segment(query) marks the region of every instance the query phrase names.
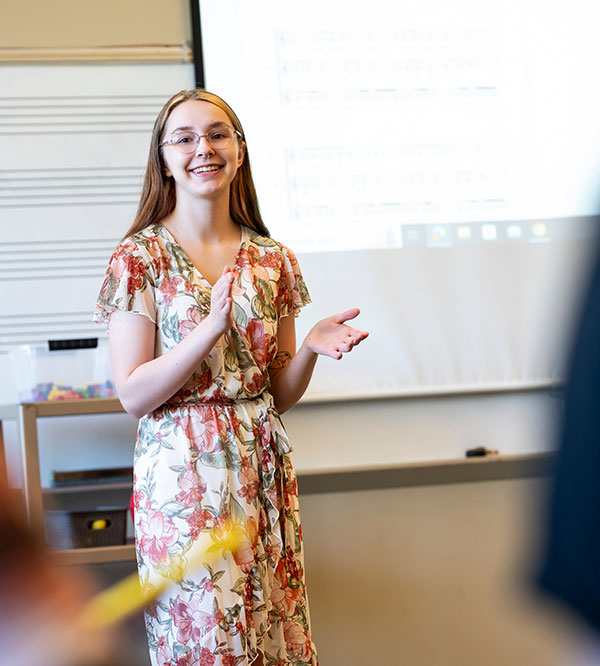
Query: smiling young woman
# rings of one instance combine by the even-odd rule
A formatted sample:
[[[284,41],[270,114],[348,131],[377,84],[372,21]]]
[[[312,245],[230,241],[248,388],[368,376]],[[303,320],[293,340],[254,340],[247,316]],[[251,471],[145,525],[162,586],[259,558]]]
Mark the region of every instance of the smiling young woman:
[[[204,532],[218,539],[223,526],[233,520],[244,538],[231,557],[221,559],[218,565],[188,572],[183,582],[168,589],[145,615],[153,666],[203,664],[219,666],[317,664],[308,611],[296,479],[290,455],[291,447],[279,416],[304,394],[319,353],[339,359],[368,335],[344,323],[358,315],[357,307],[319,321],[297,351],[294,318],[310,299],[297,260],[289,249],[270,238],[259,211],[244,133],[236,115],[222,99],[204,91],[184,91],[169,100],[155,122],[141,202],[133,225],[111,258],[96,306],[95,321],[108,324],[114,377],[123,407],[140,419],[134,459],[135,529],[140,580],[146,585],[162,578],[176,562],[185,567],[187,554]]]
[[[156,118],[152,133],[148,161],[138,210],[133,223],[124,236],[128,237],[145,228],[164,219],[175,207],[175,183],[165,175],[160,146],[166,122],[174,108],[187,100],[198,100],[207,101],[225,112],[231,125],[238,134],[239,140],[244,140],[243,128],[236,114],[226,102],[215,94],[202,90],[195,89],[188,91],[182,91],[173,96],[163,107]],[[243,225],[265,236],[270,236],[269,232],[262,219],[251,170],[249,154],[246,147],[244,159],[231,186],[230,207],[230,218],[239,225]]]

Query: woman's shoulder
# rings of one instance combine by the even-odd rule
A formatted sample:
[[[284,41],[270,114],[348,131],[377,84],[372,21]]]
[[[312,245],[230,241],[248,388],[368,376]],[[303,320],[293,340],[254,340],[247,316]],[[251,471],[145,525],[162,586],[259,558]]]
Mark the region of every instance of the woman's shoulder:
[[[287,255],[293,254],[287,246],[271,237],[264,236],[257,232],[247,227],[245,228],[248,235],[248,243],[258,248],[263,253],[270,253],[275,252]]]
[[[123,239],[117,247],[117,252],[124,252],[130,254],[144,255],[153,257],[160,253],[161,247],[164,241],[161,232],[160,225],[151,225]]]

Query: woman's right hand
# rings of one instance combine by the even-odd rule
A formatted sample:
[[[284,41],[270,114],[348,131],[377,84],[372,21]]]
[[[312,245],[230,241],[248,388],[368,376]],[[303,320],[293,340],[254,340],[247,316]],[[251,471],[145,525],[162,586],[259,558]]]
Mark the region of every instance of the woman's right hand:
[[[231,292],[234,275],[230,267],[225,266],[220,277],[212,288],[211,295],[211,308],[210,313],[207,318],[210,322],[213,329],[219,337],[233,326],[232,309],[232,301]]]
[[[165,354],[155,357],[156,324],[147,317],[139,314],[117,310],[110,315],[109,334],[113,372],[119,398],[126,411],[139,418],[160,406],[183,386],[215,346],[222,335],[233,325],[231,292],[234,275],[229,267],[225,267],[222,274],[213,287],[211,294],[211,311],[200,323],[173,348]]]

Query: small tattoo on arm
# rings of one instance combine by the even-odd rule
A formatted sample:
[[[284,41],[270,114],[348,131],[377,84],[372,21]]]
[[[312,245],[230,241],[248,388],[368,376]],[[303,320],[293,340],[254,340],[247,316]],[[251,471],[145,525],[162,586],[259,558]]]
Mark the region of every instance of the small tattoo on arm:
[[[291,353],[284,351],[282,351],[277,353],[272,362],[270,366],[271,370],[281,370],[287,366],[291,360]]]

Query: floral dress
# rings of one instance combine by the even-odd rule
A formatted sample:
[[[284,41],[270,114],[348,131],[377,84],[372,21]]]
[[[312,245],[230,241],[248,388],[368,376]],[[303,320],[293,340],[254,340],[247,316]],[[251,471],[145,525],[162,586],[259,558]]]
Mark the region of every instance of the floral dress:
[[[162,581],[174,566],[187,567],[187,554],[199,538],[231,521],[243,527],[243,542],[232,552],[222,553],[217,561],[187,572],[182,583],[171,585],[145,613],[152,666],[230,666],[250,664],[262,650],[265,666],[317,664],[316,652],[311,637],[305,583],[297,484],[290,456],[291,446],[269,391],[269,366],[276,354],[279,318],[296,313],[310,298],[293,252],[276,242],[242,226],[241,244],[233,269],[235,277],[232,289],[234,326],[225,333],[186,384],[162,406],[140,419],[134,458],[134,492],[137,559],[142,586]],[[210,311],[211,287],[164,226],[153,225],[123,241],[112,255],[95,309],[95,322],[106,323],[115,308],[144,315],[156,324],[156,356],[164,354],[177,345]]]

